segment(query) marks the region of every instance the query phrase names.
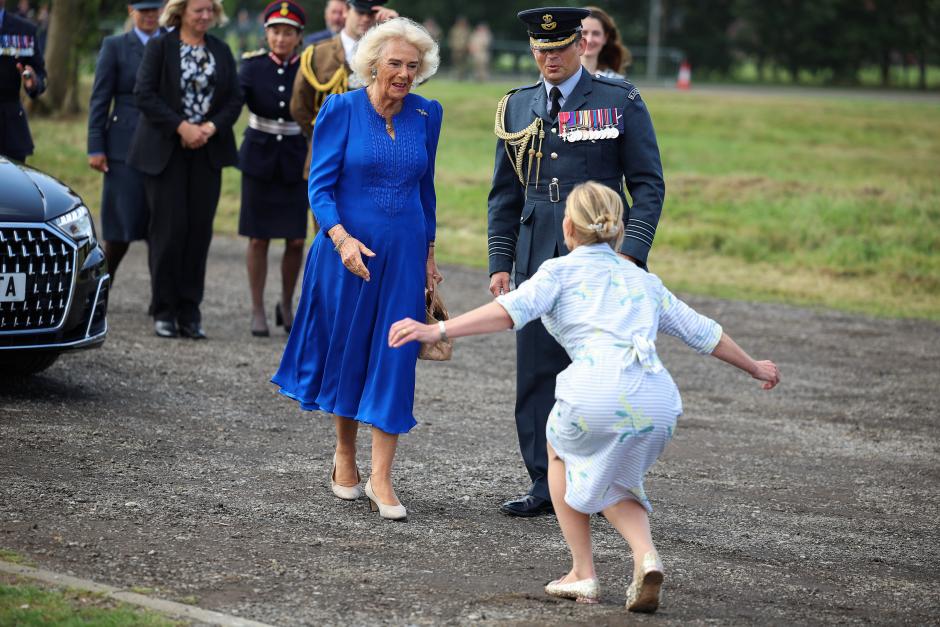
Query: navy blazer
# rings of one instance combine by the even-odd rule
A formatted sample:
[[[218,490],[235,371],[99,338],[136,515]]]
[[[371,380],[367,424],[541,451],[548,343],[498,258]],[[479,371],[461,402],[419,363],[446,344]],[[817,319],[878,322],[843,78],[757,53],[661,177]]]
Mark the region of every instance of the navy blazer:
[[[180,138],[176,130],[180,123],[184,121],[180,77],[180,37],[177,29],[148,42],[139,68],[134,90],[135,100],[141,116],[132,140],[127,162],[145,174],[158,175],[165,169]],[[227,44],[212,35],[206,34],[206,45],[216,61],[216,84],[207,119],[215,124],[217,131],[206,144],[210,165],[217,169],[237,164],[237,155],[233,127],[239,116],[243,102],[239,86],[235,61]]]
[[[96,64],[94,81],[90,97],[88,125],[88,154],[105,154],[109,160],[125,161],[132,138],[138,122],[139,114],[133,94],[138,69],[144,54],[144,44],[132,29],[126,33],[107,37],[103,40]]]

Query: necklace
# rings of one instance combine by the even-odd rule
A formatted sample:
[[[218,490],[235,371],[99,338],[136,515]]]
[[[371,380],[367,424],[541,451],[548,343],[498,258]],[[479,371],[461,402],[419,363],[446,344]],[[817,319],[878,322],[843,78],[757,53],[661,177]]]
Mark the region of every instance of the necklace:
[[[391,118],[386,116],[382,113],[380,111],[373,98],[373,94],[367,89],[366,90],[367,96],[374,111],[383,118],[385,125],[385,132],[394,138],[395,129]]]

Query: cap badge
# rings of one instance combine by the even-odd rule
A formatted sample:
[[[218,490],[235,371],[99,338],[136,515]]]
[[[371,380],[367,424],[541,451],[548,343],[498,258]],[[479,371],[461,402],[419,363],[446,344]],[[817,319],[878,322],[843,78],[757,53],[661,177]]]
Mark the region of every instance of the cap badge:
[[[282,2],[281,5],[280,14],[283,16],[287,16],[289,13],[289,6],[287,2]]]
[[[541,25],[543,30],[548,31],[554,30],[557,26],[557,22],[553,21],[553,16],[550,14],[546,14],[542,16],[543,18],[543,24]]]

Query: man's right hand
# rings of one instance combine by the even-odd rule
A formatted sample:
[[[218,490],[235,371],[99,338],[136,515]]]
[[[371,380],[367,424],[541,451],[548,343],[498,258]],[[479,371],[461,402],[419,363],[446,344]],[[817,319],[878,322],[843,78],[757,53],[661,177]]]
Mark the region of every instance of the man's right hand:
[[[510,292],[510,276],[508,272],[497,272],[491,275],[491,279],[489,289],[494,298],[506,293]]]
[[[97,154],[95,155],[89,155],[88,160],[89,166],[93,169],[103,173],[108,173],[108,164],[106,155],[102,154]]]

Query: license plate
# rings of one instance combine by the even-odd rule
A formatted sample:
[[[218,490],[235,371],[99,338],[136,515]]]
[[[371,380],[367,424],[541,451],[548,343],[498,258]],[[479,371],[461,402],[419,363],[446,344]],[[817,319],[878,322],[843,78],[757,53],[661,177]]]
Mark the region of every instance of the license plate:
[[[26,273],[0,273],[0,302],[20,302],[25,300],[26,296]]]

